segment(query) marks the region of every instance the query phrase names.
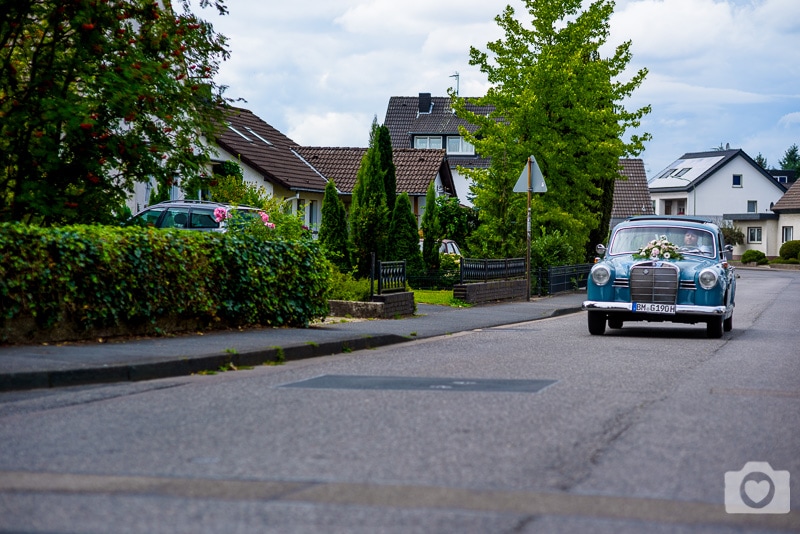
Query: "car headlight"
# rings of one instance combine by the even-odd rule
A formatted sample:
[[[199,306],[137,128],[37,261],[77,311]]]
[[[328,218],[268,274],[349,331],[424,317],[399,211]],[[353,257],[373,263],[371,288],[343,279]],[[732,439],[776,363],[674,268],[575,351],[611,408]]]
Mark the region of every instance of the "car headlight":
[[[717,283],[718,279],[718,275],[714,270],[710,269],[705,269],[699,273],[698,279],[700,286],[704,289],[708,290],[713,288]]]
[[[593,282],[598,286],[602,286],[608,283],[610,279],[610,272],[609,268],[604,265],[600,264],[596,264],[591,270],[590,274]]]

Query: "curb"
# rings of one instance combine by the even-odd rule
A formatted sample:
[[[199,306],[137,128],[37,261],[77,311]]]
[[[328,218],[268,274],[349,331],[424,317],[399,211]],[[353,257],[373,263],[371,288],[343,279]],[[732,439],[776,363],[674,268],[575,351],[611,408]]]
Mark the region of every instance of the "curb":
[[[376,348],[416,339],[392,334],[382,334],[314,344],[310,343],[271,348],[240,353],[226,353],[167,360],[159,362],[139,363],[66,370],[22,372],[0,375],[0,392],[132,381],[130,382],[189,375],[205,371],[216,371],[231,364],[236,367],[247,367],[338,354],[358,350]]]

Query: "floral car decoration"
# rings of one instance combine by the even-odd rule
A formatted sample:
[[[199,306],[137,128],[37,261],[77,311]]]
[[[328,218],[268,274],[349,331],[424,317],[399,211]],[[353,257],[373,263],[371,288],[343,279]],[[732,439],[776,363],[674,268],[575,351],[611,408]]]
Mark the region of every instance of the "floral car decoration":
[[[642,216],[629,218],[614,227],[607,247],[598,244],[598,258],[591,270],[587,284],[587,298],[582,307],[587,313],[589,333],[593,335],[602,335],[608,327],[615,330],[621,329],[626,322],[668,322],[689,324],[704,323],[708,337],[717,338],[732,329],[735,300],[736,278],[733,266],[728,261],[733,248],[725,244],[723,235],[718,226],[703,218],[670,216]]]
[[[665,235],[661,235],[658,239],[653,240],[639,250],[633,257],[638,259],[669,260],[680,260],[684,258],[680,252],[678,247],[669,241]]]

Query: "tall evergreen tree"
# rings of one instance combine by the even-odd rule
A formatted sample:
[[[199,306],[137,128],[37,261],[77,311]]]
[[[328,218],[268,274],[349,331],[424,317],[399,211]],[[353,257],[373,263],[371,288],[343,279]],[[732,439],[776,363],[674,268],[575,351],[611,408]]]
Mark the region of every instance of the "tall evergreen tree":
[[[791,170],[800,171],[800,155],[797,144],[793,144],[785,153],[784,158],[779,161],[780,169],[787,170]]]
[[[322,208],[322,219],[319,231],[319,243],[327,258],[343,272],[349,271],[351,267],[346,211],[333,180],[329,180],[325,189]]]
[[[421,223],[421,227],[423,234],[423,249],[422,254],[426,269],[433,271],[439,269],[440,265],[439,244],[441,237],[441,226],[438,218],[435,187],[433,182],[431,182],[426,193],[426,203]]]
[[[372,266],[371,262],[372,252],[378,260],[385,257],[386,243],[390,215],[387,208],[383,169],[381,168],[380,155],[377,145],[377,124],[373,122],[370,138],[370,146],[363,157],[356,179],[350,213],[350,227],[352,247],[357,276],[364,277],[369,275]]]
[[[387,207],[390,213],[393,212],[397,196],[396,187],[396,167],[393,161],[393,152],[389,130],[385,124],[378,128],[377,145],[380,152],[381,167],[384,172],[384,181],[387,203]]]
[[[470,63],[479,66],[491,85],[486,95],[473,104],[494,106],[495,110],[489,117],[469,112],[464,100],[451,93],[456,115],[479,127],[475,133],[461,132],[476,148],[477,152],[492,159],[491,169],[466,171],[474,183],[472,191],[481,219],[481,226],[473,235],[472,244],[488,256],[523,254],[525,238],[525,195],[513,193],[512,189],[529,155],[535,156],[548,184],[548,193],[534,196],[532,203],[533,228],[545,227],[549,233],[559,229],[575,250],[585,251],[593,231],[605,235],[610,214],[614,183],[619,176],[619,158],[640,153],[650,134],[632,135],[628,142],[621,140],[627,129],[638,127],[649,105],[629,113],[622,103],[643,81],[647,72],[644,68],[625,81],[616,81],[630,61],[630,41],[617,46],[612,57],[600,58],[600,50],[606,42],[614,3],[610,0],[596,0],[582,9],[582,0],[523,0],[532,21],[529,25],[515,19],[514,9],[509,6],[495,20],[505,32],[504,38],[487,44],[488,53],[472,47]]]
[[[417,224],[408,194],[404,192],[398,196],[392,215],[389,233],[392,241],[392,245],[387,252],[389,260],[395,261],[406,260],[407,273],[411,275],[419,274],[425,271],[419,246],[419,234]]]

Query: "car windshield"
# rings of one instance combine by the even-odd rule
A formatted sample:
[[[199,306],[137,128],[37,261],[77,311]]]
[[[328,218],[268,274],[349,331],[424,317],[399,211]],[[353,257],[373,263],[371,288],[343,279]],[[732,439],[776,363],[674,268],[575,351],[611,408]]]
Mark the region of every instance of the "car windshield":
[[[667,226],[659,227],[650,226],[646,227],[628,227],[618,229],[613,236],[609,249],[609,254],[613,255],[628,254],[634,254],[653,240],[661,239],[663,235],[671,243],[677,246],[682,254],[698,255],[712,258],[715,254],[714,237],[711,232],[701,229],[685,227]]]

